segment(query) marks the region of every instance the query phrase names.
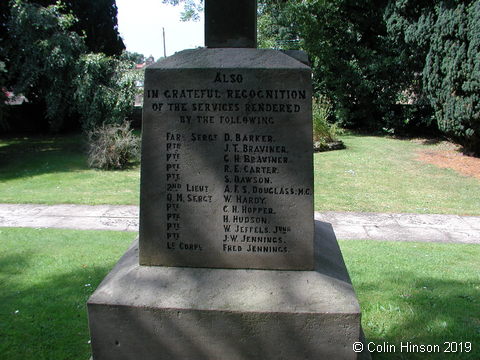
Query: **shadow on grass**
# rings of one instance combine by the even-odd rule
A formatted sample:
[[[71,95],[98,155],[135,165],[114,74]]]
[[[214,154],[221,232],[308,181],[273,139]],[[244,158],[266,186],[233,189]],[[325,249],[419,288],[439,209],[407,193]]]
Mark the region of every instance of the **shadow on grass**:
[[[22,268],[30,266],[31,260],[33,254],[33,250],[29,252],[25,252],[21,255],[2,255],[0,258],[0,272],[3,276],[7,275],[8,276],[12,276],[18,274],[18,267]],[[12,283],[8,285],[13,285]]]
[[[353,137],[357,138],[374,137],[392,139],[409,141],[414,140],[419,140],[419,144],[427,146],[440,144],[446,140],[440,133],[436,134],[428,134],[416,133],[414,132],[410,134],[407,133],[403,134],[390,134],[384,131],[366,130],[359,129],[355,130],[346,129],[341,137],[344,138]]]
[[[86,305],[87,299],[114,265],[116,259],[108,260],[101,266],[85,264],[80,261],[60,272],[50,271],[40,279],[33,277],[22,281],[17,277],[21,269],[27,269],[33,273],[44,257],[35,257],[34,252],[25,251],[16,255],[1,253],[0,260],[0,352],[3,358],[12,360],[49,359],[88,359],[90,352]],[[480,278],[475,278],[463,281],[446,280],[419,275],[412,271],[386,271],[383,275],[383,281],[368,280],[367,274],[360,274],[365,280],[356,284],[353,276],[354,284],[363,309],[363,321],[368,341],[378,344],[386,342],[396,345],[398,350],[401,341],[409,341],[413,344],[436,344],[443,345],[443,341],[470,341],[473,345],[473,352],[453,355],[417,353],[392,353],[374,354],[373,359],[435,359],[439,358],[480,359],[480,295]],[[169,329],[175,329],[175,336],[183,346],[196,347],[200,359],[207,359],[209,354],[202,353],[203,343],[195,340],[212,338],[206,329],[202,332],[194,332],[189,324],[182,326],[177,314],[173,315]],[[298,318],[292,317],[284,332],[279,333],[277,338],[287,341],[291,338]],[[231,352],[243,349],[237,338],[231,337],[228,348]],[[239,316],[231,321],[238,326],[249,326],[249,322],[255,320]],[[293,290],[297,287],[293,283],[285,294],[295,299],[303,295]],[[259,335],[253,347],[273,344],[264,342],[270,338]],[[176,349],[166,349],[163,354],[167,358],[170,350],[173,358]],[[194,277],[190,280],[194,286],[201,286]],[[63,258],[55,257],[49,261],[62,262]],[[141,318],[132,315],[132,320],[141,322]],[[382,300],[376,299],[380,292]],[[302,349],[298,348],[296,353],[301,353]],[[101,258],[97,262],[105,262]]]
[[[2,256],[0,262],[0,272],[4,281],[0,282],[0,342],[0,353],[4,359],[17,360],[31,360],[72,359],[87,360],[90,356],[89,334],[87,320],[86,303],[87,299],[112,267],[113,263],[98,267],[81,266],[77,269],[60,273],[52,273],[47,280],[39,281],[35,278],[21,284],[14,280],[19,268],[36,267],[36,260],[28,254]]]
[[[364,282],[356,286],[354,277],[354,286],[363,309],[363,317],[362,321],[368,342],[382,346],[386,344],[395,346],[395,352],[376,352],[372,354],[373,359],[437,359],[441,358],[454,359],[480,359],[480,279],[473,281],[440,280],[436,278],[420,277],[413,272],[403,272],[399,273],[386,273],[383,283]],[[447,342],[470,342],[472,347],[471,352],[444,353],[448,346]],[[393,285],[398,289],[411,289],[407,292],[401,294],[391,290],[391,297],[376,304],[372,303],[382,288],[387,288]],[[406,343],[417,345],[439,345],[440,352],[428,353],[405,347],[401,351],[401,345]],[[381,350],[389,348],[384,346]]]
[[[51,275],[48,280],[22,288],[13,281],[6,280],[1,286],[9,291],[0,292],[0,352],[4,358],[14,360],[45,359],[88,359],[90,352],[89,337],[85,304],[87,299],[112,267],[113,262],[101,267],[82,267],[76,270]],[[367,341],[377,344],[389,343],[396,346],[397,353],[373,353],[373,359],[435,359],[439,358],[472,359],[480,358],[478,346],[480,339],[480,319],[478,287],[480,282],[475,282],[468,284],[456,281],[444,281],[428,278],[416,278],[412,272],[392,275],[386,274],[385,283],[398,281],[400,276],[406,280],[399,285],[416,289],[409,294],[402,294],[398,302],[385,307],[385,314],[406,311],[396,324],[389,324],[390,329],[380,334],[367,333]],[[474,346],[472,352],[453,355],[417,353],[399,353],[400,341],[409,342],[413,344],[438,344],[442,346],[444,341],[470,341]],[[10,274],[20,264],[24,266],[35,266],[28,254],[17,256],[5,256],[0,263],[0,272]],[[356,286],[356,290],[360,297],[368,297],[370,291],[378,290],[383,284],[368,284]],[[177,334],[186,341],[190,338],[189,333]],[[369,321],[369,316],[364,314],[364,323]],[[406,279],[415,279],[413,284],[408,283]],[[363,303],[363,307],[371,305]]]
[[[445,140],[438,138],[427,138],[422,140],[421,144],[427,146],[440,144],[441,142],[445,141]]]
[[[57,137],[52,136],[48,137],[13,137],[0,139],[0,181],[33,176],[42,174],[80,170],[88,169],[85,154],[85,144],[80,134]]]

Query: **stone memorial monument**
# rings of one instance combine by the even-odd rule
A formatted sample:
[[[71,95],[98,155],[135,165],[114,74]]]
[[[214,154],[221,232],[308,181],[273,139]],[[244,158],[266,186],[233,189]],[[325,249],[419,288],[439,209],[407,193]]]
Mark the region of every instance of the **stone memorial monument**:
[[[205,0],[205,48],[183,51],[156,63],[146,69],[142,132],[142,150],[139,242],[134,243],[87,302],[94,360],[142,359],[356,359],[353,344],[361,339],[360,310],[331,225],[313,222],[313,158],[311,106],[311,72],[304,53],[256,49],[256,0]]]

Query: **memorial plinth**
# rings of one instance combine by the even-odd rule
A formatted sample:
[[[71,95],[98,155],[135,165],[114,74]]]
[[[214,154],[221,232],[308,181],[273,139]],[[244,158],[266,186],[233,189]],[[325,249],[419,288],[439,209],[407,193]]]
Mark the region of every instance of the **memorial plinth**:
[[[91,331],[94,360],[139,360],[178,360],[182,359],[209,360],[258,360],[357,359],[357,354],[352,351],[352,344],[360,339],[360,309],[336,240],[330,224],[316,222],[315,243],[315,271],[287,271],[224,269],[204,269],[173,267],[139,266],[138,261],[138,244],[134,244],[98,288],[89,301],[89,322]]]

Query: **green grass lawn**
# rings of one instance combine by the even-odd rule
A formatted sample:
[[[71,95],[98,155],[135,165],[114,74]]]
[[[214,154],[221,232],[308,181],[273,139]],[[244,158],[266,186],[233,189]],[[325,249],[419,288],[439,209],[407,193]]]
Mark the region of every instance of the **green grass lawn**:
[[[132,233],[44,229],[0,228],[0,353],[2,358],[12,360],[50,360],[55,359],[86,360],[90,356],[89,337],[85,302],[136,236]],[[363,311],[362,320],[367,339],[377,344],[385,342],[398,346],[402,340],[417,344],[441,344],[445,341],[467,341],[473,344],[472,352],[448,357],[454,359],[480,359],[480,245],[422,243],[400,243],[365,241],[340,241],[341,248]],[[376,355],[373,359],[437,359],[445,357],[438,355],[388,353]]]
[[[86,146],[81,135],[52,137],[32,137],[0,139],[0,203],[26,203],[49,204],[63,203],[78,204],[138,204],[139,194],[139,164],[134,165],[131,169],[124,171],[104,171],[88,169],[85,152]]]
[[[52,360],[56,359],[87,360],[90,352],[89,337],[86,313],[86,301],[93,291],[134,239],[134,233],[59,230],[21,229],[0,228],[0,358],[12,360]]]
[[[454,354],[436,353],[429,355],[425,353],[376,353],[373,359],[480,359],[480,245],[401,242],[350,241],[340,241],[340,245],[362,309],[362,323],[368,342],[381,345],[385,343],[393,345],[399,350],[401,342],[422,345],[439,345],[444,349],[444,342],[470,342],[473,348],[471,352]]]
[[[315,186],[315,210],[320,211],[350,211],[400,213],[430,213],[468,215],[480,215],[480,180],[459,174],[449,169],[443,169],[415,160],[416,151],[424,149],[435,149],[437,145],[423,145],[417,142],[374,136],[349,135],[341,138],[347,146],[346,150],[318,153],[314,156]]]
[[[320,211],[355,211],[376,212],[441,213],[467,215],[480,215],[480,180],[416,161],[415,152],[421,149],[434,149],[436,145],[423,145],[417,142],[374,136],[346,135],[341,138],[347,146],[347,150],[319,153],[314,155],[315,175],[315,210]],[[87,168],[82,139],[78,136],[19,138],[0,139],[0,203],[33,203],[48,204],[63,203],[86,204],[139,204],[139,164],[126,171],[100,171]]]

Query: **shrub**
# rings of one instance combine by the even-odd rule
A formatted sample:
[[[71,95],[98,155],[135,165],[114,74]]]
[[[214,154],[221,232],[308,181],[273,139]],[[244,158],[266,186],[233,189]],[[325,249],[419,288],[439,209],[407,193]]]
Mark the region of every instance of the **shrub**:
[[[314,98],[312,104],[313,130],[313,137],[314,141],[326,140],[327,141],[333,141],[334,134],[331,133],[331,125],[327,122],[332,113],[332,106],[330,102],[324,97],[320,97],[318,98]]]
[[[313,137],[314,141],[333,142],[338,141],[337,136],[341,133],[341,129],[336,124],[332,124],[328,121],[333,117],[333,107],[331,102],[325,96],[321,96],[314,99],[312,105],[313,129]]]
[[[382,132],[392,135],[409,136],[440,136],[442,135],[438,129],[436,121],[434,117],[433,110],[429,104],[427,104],[418,102],[414,104],[395,104],[391,106],[391,111],[384,115]]]
[[[336,124],[329,123],[329,119],[333,117],[333,107],[331,102],[324,96],[319,97],[314,99],[312,103],[313,131],[314,148],[318,151],[323,151],[344,148],[343,143],[336,138],[340,134],[341,130]]]
[[[89,167],[108,170],[111,169],[123,169],[127,167],[132,160],[138,159],[139,153],[139,139],[131,131],[129,121],[122,124],[105,124],[95,128],[88,133],[89,148],[88,155],[88,163]]]

